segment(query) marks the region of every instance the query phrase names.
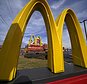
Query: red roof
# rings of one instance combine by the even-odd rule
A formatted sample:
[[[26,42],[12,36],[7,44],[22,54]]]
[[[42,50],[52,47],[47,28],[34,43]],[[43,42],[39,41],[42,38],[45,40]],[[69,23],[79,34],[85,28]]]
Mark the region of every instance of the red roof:
[[[31,51],[43,51],[43,47],[38,47],[40,46],[36,47],[32,46],[34,47],[28,47],[28,50]]]
[[[28,46],[27,51],[44,51],[44,49],[48,49],[48,45],[47,44],[41,45],[43,46],[31,44],[32,45]]]

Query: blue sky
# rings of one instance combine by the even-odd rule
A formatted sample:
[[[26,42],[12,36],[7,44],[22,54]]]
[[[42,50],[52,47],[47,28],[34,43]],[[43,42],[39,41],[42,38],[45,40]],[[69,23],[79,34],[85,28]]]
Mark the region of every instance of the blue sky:
[[[26,4],[30,1],[28,0],[0,0],[0,44],[3,44],[3,42],[9,29],[12,22],[18,13],[24,6]],[[87,0],[47,0],[53,13],[55,20],[56,18],[62,11],[63,10],[66,8],[70,8],[73,9],[77,16],[80,22],[81,21],[85,19],[87,19]],[[42,41],[45,43],[47,43],[46,29],[42,16],[39,12],[35,11],[31,17],[29,22],[28,23],[24,36],[22,43],[22,46],[25,46],[28,42],[30,35],[33,34],[37,36],[38,36],[38,35],[42,37]],[[68,33],[67,28],[68,27],[64,26],[63,37],[63,46],[70,48],[70,42]],[[84,34],[84,27],[82,23],[81,24],[83,32]],[[87,25],[87,22],[86,23]]]

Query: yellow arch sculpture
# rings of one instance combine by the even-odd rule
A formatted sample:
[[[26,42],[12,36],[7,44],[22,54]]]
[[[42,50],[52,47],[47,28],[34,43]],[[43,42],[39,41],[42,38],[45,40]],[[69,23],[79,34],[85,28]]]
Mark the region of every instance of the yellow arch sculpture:
[[[73,11],[69,9],[65,9],[59,16],[56,20],[56,23],[55,21],[52,14],[51,10],[46,0],[30,0],[30,2],[21,10],[12,23],[11,27],[10,28],[3,44],[2,48],[0,52],[0,80],[7,80],[9,81],[15,78],[16,71],[18,59],[21,45],[22,40],[25,30],[27,24],[32,14],[35,10],[40,11],[44,19],[46,27],[48,40],[48,68],[50,68],[52,72],[57,73],[64,72],[64,63],[62,47],[62,33],[64,21],[66,22],[70,36],[71,40],[72,47],[73,59],[74,64],[87,68],[87,46],[85,41],[81,30],[80,25]]]
[[[65,9],[56,20],[57,28],[57,32],[60,32],[58,34],[60,42],[63,43],[61,42],[62,40],[63,25],[65,20],[69,33],[71,42],[72,50],[72,55],[74,64],[77,65],[82,66],[87,68],[87,49],[86,40],[85,42],[84,38],[80,25],[78,20],[75,14],[72,10],[68,9]]]

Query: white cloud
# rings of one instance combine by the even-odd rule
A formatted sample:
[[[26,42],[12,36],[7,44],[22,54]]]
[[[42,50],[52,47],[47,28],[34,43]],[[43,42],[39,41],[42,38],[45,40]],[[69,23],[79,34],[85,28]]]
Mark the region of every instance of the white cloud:
[[[32,14],[32,15],[29,21],[29,23],[35,26],[41,26],[45,25],[44,20],[40,12],[36,11]]]
[[[87,15],[87,10],[83,10],[82,12],[78,12],[77,14],[78,18],[87,18],[86,13]]]
[[[16,10],[14,11],[22,9],[27,3],[27,1],[21,0],[16,0],[18,1],[12,0],[13,1],[9,2],[10,5],[13,10],[15,7]],[[10,1],[11,0],[9,0],[9,1]]]
[[[47,37],[43,37],[42,40],[42,42],[47,44],[48,42],[47,41]]]
[[[66,28],[63,32],[63,34],[62,43],[65,48],[71,48],[71,43],[68,31]]]
[[[81,0],[71,5],[71,4],[68,6],[76,10],[77,11],[83,9],[83,6],[84,2],[85,1]]]
[[[40,34],[45,32],[46,30],[45,25],[44,27],[42,26],[28,26],[26,29],[25,34],[29,34],[27,35],[34,34]]]
[[[45,25],[44,22],[43,18],[38,18],[40,19],[33,19],[32,24],[32,25],[41,26]]]
[[[23,43],[27,44],[29,40],[29,38],[28,37],[24,37],[22,41]]]
[[[51,4],[51,8],[56,9],[57,9],[65,3],[65,0],[62,0],[58,1],[58,2],[53,4],[52,6]]]

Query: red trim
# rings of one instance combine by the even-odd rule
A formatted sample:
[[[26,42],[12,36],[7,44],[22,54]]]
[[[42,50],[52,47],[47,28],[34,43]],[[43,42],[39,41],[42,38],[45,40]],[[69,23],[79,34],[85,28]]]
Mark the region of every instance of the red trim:
[[[81,75],[77,76],[64,79],[51,82],[47,83],[48,84],[87,84],[87,74],[83,74],[85,75]]]

